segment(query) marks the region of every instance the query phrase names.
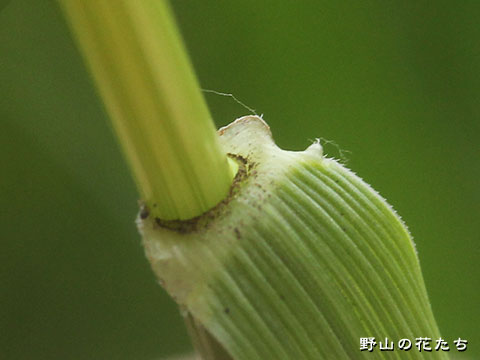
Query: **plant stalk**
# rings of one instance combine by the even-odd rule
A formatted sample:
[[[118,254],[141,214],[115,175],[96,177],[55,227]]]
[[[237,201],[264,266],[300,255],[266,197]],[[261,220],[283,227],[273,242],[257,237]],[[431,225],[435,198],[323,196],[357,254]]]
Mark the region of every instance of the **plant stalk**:
[[[58,0],[76,37],[112,121],[113,126],[132,169],[142,198],[153,215],[165,220],[194,218],[207,211],[226,197],[237,169],[235,163],[229,160],[220,147],[214,125],[167,3],[163,0],[147,0],[137,1],[121,0],[109,1],[87,0]]]
[[[326,158],[318,142],[301,152],[283,151],[275,145],[268,127],[260,117],[243,117],[220,131],[219,140],[167,5],[164,0],[59,0],[78,39],[135,175],[139,189],[149,211],[143,212],[137,222],[148,259],[160,282],[185,312],[194,343],[205,360],[371,359],[373,354],[359,349],[359,339],[366,337],[395,340],[420,336],[439,338],[440,334],[431,310],[414,246],[407,229],[389,205],[363,181],[334,160]],[[240,170],[229,162],[226,153],[232,153],[240,164]],[[430,356],[447,360],[447,353],[434,352]],[[424,358],[421,352],[409,352],[409,358]],[[238,169],[238,176],[232,186],[232,180]],[[376,359],[384,355],[375,351]]]

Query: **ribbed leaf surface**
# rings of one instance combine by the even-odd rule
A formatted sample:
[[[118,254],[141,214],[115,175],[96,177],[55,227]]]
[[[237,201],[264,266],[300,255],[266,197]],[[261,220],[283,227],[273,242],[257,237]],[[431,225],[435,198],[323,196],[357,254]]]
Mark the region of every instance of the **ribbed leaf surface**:
[[[413,243],[405,226],[387,203],[357,176],[334,160],[323,157],[321,146],[316,143],[303,152],[282,151],[273,143],[268,127],[258,117],[244,117],[220,131],[223,148],[240,162],[241,170],[227,200],[201,217],[185,223],[162,222],[144,214],[139,221],[148,258],[165,288],[236,360],[271,359],[324,359],[399,358],[421,358],[426,354],[417,351],[361,352],[358,345],[360,337],[375,337],[378,341],[422,337],[439,338],[439,333],[432,314]],[[445,353],[433,351],[429,357],[446,358]]]

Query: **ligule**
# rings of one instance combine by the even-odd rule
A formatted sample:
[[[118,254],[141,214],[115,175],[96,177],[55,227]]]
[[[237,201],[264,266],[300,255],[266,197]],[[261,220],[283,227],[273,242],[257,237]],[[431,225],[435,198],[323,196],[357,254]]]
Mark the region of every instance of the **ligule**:
[[[354,359],[381,357],[382,353],[360,352],[358,340],[362,337],[388,338],[394,340],[419,337],[438,337],[439,333],[429,303],[413,243],[403,223],[387,203],[364,182],[336,161],[324,157],[320,144],[316,143],[303,152],[282,151],[273,143],[268,126],[258,117],[250,116],[239,119],[219,132],[224,152],[233,154],[247,163],[248,171],[229,200],[201,216],[201,226],[181,231],[163,226],[152,215],[138,221],[147,255],[156,274],[165,288],[208,335],[197,341],[205,359],[221,359],[213,351],[208,352],[209,342],[217,343],[234,359]],[[425,353],[396,351],[388,354],[391,358],[421,358]],[[435,358],[447,358],[444,352],[434,352],[429,355]]]

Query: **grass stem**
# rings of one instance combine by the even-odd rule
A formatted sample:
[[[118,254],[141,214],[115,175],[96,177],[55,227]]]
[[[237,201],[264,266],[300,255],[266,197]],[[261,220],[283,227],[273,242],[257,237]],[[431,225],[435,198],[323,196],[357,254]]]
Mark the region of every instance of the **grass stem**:
[[[236,171],[236,167],[221,150],[214,125],[167,3],[163,0],[130,1],[126,0],[105,1],[91,0],[58,0],[71,26],[97,85],[123,149],[132,169],[142,198],[155,216],[166,220],[177,219],[187,219],[200,215],[220,202],[227,194]]]

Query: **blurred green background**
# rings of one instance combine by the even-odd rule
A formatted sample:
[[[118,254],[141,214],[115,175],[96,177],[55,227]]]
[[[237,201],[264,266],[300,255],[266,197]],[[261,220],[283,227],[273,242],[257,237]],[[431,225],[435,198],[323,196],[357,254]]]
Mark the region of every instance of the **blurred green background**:
[[[476,1],[244,1],[196,1],[176,0],[173,7],[203,88],[232,93],[255,110],[271,125],[276,142],[285,149],[305,149],[317,136],[332,140],[349,153],[347,165],[373,186],[397,209],[414,235],[432,305],[442,333],[449,342],[459,337],[470,340],[465,357],[480,358],[479,263],[480,166],[478,138],[480,131],[480,2]],[[168,354],[190,351],[189,340],[175,305],[157,284],[143,255],[134,221],[137,210],[137,193],[97,95],[58,8],[53,1],[16,0],[0,4],[0,359],[155,359]],[[248,112],[228,97],[205,94],[218,127]],[[341,157],[336,146],[326,145],[329,156]]]

